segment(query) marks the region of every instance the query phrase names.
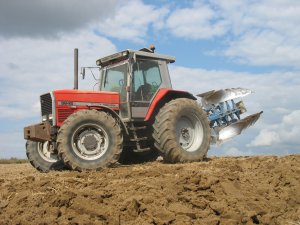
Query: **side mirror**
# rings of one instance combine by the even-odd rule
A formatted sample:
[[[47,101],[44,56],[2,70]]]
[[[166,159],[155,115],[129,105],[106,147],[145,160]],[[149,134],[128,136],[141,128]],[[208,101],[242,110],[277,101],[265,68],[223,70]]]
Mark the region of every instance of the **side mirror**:
[[[82,79],[85,79],[85,67],[81,67],[81,71]]]

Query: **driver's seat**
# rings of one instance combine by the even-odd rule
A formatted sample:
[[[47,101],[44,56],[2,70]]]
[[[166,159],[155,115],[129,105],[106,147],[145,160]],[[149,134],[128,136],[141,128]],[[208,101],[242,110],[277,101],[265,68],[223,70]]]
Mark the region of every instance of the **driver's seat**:
[[[136,100],[147,101],[149,101],[151,98],[151,85],[147,83],[144,83],[146,84],[140,86],[137,90],[135,96]]]

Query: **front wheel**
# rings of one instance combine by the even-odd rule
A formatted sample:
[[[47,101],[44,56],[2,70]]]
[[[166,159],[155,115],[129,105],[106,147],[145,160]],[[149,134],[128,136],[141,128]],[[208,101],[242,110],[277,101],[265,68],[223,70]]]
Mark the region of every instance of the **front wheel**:
[[[105,112],[93,110],[82,110],[73,114],[66,119],[60,129],[58,135],[58,151],[65,163],[75,170],[95,170],[115,164],[119,159],[122,148],[123,139],[120,127],[116,120],[111,116]]]
[[[64,164],[62,160],[60,159],[51,142],[48,141],[44,142],[40,142],[28,140],[26,143],[26,154],[29,161],[33,167],[42,172],[47,172],[50,170],[59,170],[64,168]]]
[[[202,160],[206,155],[210,145],[211,133],[206,113],[202,109],[196,101],[184,98],[180,98],[171,101],[161,108],[156,118],[154,125],[153,124],[154,130],[153,136],[155,140],[155,147],[160,150],[163,155],[165,161],[174,163],[177,162],[190,162]]]

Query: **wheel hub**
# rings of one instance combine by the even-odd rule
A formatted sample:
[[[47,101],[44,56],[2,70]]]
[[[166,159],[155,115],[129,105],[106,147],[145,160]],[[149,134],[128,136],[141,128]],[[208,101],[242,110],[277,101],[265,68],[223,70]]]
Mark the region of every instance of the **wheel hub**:
[[[203,130],[202,125],[198,118],[195,114],[191,113],[186,115],[179,118],[176,125],[176,130],[177,140],[180,145],[185,151],[192,152],[196,151],[200,146],[202,142],[203,136]]]
[[[187,128],[182,128],[181,130],[181,134],[184,140],[189,141],[190,137],[189,129]]]
[[[84,139],[83,143],[84,147],[88,150],[95,150],[98,144],[98,142],[96,138],[95,139],[94,135],[89,135]]]
[[[44,142],[39,142],[38,145],[38,152],[39,154],[45,161],[50,162],[54,162],[58,161],[58,157],[57,153],[54,153],[54,149],[52,144],[48,141]]]
[[[108,136],[106,132],[100,127],[94,124],[87,124],[77,129],[77,130],[73,136],[74,150],[75,154],[81,158],[87,160],[94,160],[99,158],[107,151],[108,147]]]

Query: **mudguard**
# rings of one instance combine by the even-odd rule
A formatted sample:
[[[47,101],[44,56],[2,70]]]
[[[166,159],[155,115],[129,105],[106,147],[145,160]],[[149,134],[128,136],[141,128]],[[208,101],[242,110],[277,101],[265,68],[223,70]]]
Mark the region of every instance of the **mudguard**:
[[[149,121],[149,120],[152,116],[154,114],[167,102],[173,99],[180,98],[187,98],[196,100],[196,96],[195,98],[191,93],[183,91],[178,90],[166,89],[160,89],[155,96],[152,101],[150,105],[144,121]]]

